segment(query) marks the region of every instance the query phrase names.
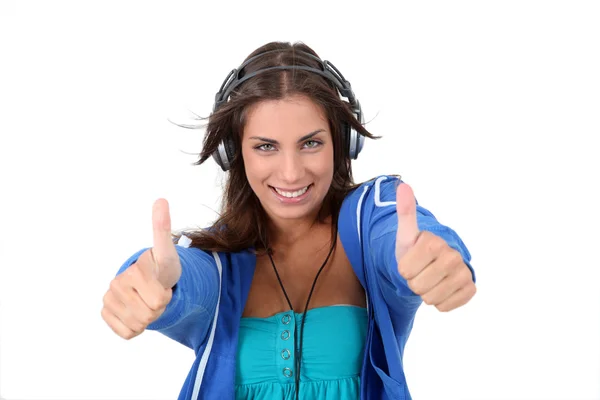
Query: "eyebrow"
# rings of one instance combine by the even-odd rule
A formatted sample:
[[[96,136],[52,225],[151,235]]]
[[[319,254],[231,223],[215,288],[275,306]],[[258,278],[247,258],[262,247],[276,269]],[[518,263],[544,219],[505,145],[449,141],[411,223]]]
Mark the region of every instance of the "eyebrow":
[[[297,143],[299,143],[308,139],[316,135],[321,132],[322,132],[326,131],[323,129],[318,129],[298,139]],[[257,136],[253,136],[248,139],[253,139],[263,141],[272,144],[279,144],[279,142],[273,139],[262,137]]]

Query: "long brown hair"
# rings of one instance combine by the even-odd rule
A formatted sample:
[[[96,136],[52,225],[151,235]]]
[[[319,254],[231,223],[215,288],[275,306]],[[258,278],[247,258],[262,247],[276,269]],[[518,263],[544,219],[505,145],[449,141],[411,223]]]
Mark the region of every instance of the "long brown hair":
[[[184,233],[192,240],[191,246],[206,250],[232,252],[254,249],[259,252],[269,245],[267,230],[267,215],[248,182],[241,154],[241,140],[250,107],[261,101],[282,99],[294,95],[306,96],[320,106],[329,122],[334,149],[334,172],[332,182],[318,215],[318,221],[323,222],[328,216],[332,219],[332,242],[337,234],[337,219],[343,200],[349,192],[358,186],[353,179],[350,159],[342,145],[341,132],[342,121],[349,124],[357,131],[366,137],[376,139],[355,117],[348,102],[341,99],[334,84],[320,75],[304,70],[277,69],[258,74],[240,85],[230,94],[230,99],[209,116],[202,148],[199,159],[194,165],[200,165],[212,156],[221,141],[227,136],[232,138],[236,149],[225,185],[220,215],[209,229]],[[319,57],[312,49],[303,43],[272,42],[258,48],[249,55],[245,61],[261,53],[269,52],[248,63],[240,73],[240,77],[261,69],[277,66],[305,66],[321,69],[319,62],[307,56],[303,52]]]

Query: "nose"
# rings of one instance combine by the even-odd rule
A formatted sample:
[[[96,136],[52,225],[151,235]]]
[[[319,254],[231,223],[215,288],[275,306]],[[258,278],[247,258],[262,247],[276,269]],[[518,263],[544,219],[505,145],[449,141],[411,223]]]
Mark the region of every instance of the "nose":
[[[298,183],[304,175],[305,171],[302,158],[297,152],[287,152],[282,155],[281,159],[280,172],[280,176],[281,180],[285,183],[290,184]]]

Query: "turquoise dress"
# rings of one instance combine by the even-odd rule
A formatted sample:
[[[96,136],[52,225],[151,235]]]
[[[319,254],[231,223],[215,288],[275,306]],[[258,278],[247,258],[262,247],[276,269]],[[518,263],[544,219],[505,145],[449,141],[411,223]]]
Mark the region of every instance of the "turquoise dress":
[[[306,313],[307,317],[304,327],[303,352],[300,379],[300,399],[320,400],[360,399],[360,375],[363,359],[363,351],[368,325],[367,312],[365,308],[347,305],[337,305],[311,309]],[[300,328],[304,314],[287,311],[265,318],[246,317],[241,320],[238,345],[235,392],[237,400],[245,399],[250,400],[295,399],[294,342],[294,327]]]

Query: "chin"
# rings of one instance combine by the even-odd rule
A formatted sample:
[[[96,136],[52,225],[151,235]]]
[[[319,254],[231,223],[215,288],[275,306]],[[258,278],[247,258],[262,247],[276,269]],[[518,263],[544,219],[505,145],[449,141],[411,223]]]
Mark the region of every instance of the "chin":
[[[271,216],[283,220],[302,220],[306,219],[311,218],[318,212],[318,209],[312,208],[311,209],[297,210],[288,210],[274,209],[276,210],[271,209]]]

